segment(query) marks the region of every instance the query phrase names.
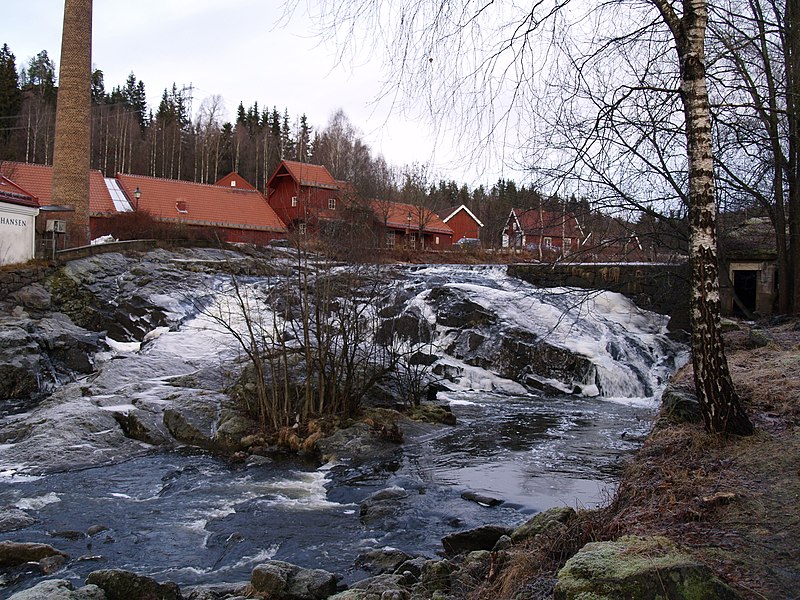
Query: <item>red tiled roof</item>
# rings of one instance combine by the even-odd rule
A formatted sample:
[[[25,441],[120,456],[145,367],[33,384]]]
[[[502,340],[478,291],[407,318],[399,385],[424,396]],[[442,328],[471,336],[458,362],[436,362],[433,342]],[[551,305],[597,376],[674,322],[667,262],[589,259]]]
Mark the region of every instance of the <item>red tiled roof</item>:
[[[302,186],[315,187],[338,190],[337,182],[326,168],[321,165],[316,165],[284,160],[280,164],[271,178],[268,186],[272,187],[273,180],[285,170],[292,178]]]
[[[453,230],[445,224],[437,214],[430,209],[410,204],[377,200],[372,200],[370,204],[377,220],[383,224],[385,220],[386,227],[419,230],[421,220],[423,224],[423,233],[441,233],[447,235],[453,235]]]
[[[28,163],[12,162],[0,162],[0,173],[12,180],[18,185],[38,199],[40,206],[57,204],[52,197],[52,176],[53,170],[51,166]],[[91,214],[103,214],[116,213],[111,197],[106,186],[101,171],[89,171],[90,184],[89,201]]]
[[[254,186],[243,177],[233,170],[232,172],[216,181],[214,185],[225,187],[230,187],[241,190],[257,190]]]
[[[524,233],[539,235],[557,237],[563,236],[581,238],[581,231],[579,225],[573,214],[534,208],[529,209],[512,209]]]
[[[6,177],[0,174],[0,201],[7,203],[30,207],[39,207],[39,202],[35,197]]]
[[[138,208],[147,212],[155,218],[170,221],[180,221],[190,224],[256,230],[286,232],[286,228],[263,196],[257,191],[135,175],[117,174],[117,180],[129,198],[134,199],[133,191],[138,187],[141,193],[138,203]]]

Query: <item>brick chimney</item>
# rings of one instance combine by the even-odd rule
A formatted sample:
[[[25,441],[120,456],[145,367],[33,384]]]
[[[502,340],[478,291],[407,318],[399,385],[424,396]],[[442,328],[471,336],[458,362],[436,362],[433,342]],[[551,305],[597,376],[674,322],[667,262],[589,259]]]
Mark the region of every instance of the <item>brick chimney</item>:
[[[59,73],[53,166],[52,198],[54,203],[72,206],[75,211],[68,216],[67,246],[74,247],[89,244],[89,222],[90,121],[91,99],[91,47],[92,25],[92,0],[65,0],[60,68]]]

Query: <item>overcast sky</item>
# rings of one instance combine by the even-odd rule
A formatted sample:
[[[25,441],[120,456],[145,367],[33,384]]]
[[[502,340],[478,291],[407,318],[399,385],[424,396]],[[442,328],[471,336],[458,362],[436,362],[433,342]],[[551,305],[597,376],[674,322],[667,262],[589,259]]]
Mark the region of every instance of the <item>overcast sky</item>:
[[[314,128],[323,129],[332,113],[342,108],[376,154],[381,153],[391,165],[432,162],[432,170],[437,176],[474,185],[493,182],[493,178],[475,173],[448,149],[448,143],[431,139],[426,124],[392,115],[386,106],[373,105],[382,80],[380,57],[360,65],[336,65],[334,49],[313,36],[305,15],[295,14],[288,26],[281,24],[282,0],[95,0],[93,23],[93,66],[104,71],[106,89],[123,84],[131,71],[145,83],[149,107],[155,110],[165,88],[193,85],[193,108],[195,112],[205,97],[221,94],[231,121],[241,100],[247,108],[257,101],[260,107],[288,108],[292,120],[304,112]],[[64,0],[3,0],[3,24],[0,44],[7,43],[15,55],[18,68],[43,49],[59,65]]]

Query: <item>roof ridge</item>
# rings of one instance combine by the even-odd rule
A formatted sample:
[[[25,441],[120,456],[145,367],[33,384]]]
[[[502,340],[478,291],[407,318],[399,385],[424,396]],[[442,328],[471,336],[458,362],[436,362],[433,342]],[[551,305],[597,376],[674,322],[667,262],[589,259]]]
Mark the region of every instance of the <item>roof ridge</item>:
[[[263,196],[263,194],[257,189],[244,189],[225,186],[221,186],[214,184],[196,182],[185,180],[160,177],[127,173],[116,173],[113,178],[115,179],[120,176],[128,177],[132,177],[157,181],[161,181],[193,185],[233,191],[237,192],[256,193]]]

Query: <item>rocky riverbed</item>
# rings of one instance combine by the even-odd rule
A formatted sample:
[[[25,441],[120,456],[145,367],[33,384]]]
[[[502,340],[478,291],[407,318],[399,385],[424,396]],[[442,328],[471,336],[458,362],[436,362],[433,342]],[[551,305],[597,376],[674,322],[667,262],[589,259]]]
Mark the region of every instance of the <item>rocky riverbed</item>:
[[[254,433],[254,426],[227,392],[242,370],[237,347],[202,312],[219,298],[231,273],[253,283],[293,264],[284,253],[256,255],[208,249],[152,252],[128,256],[114,253],[73,261],[47,279],[20,290],[4,301],[0,346],[3,421],[0,430],[6,508],[0,519],[10,539],[6,555],[26,558],[5,566],[4,587],[21,594],[44,574],[63,581],[41,583],[53,597],[119,597],[111,590],[122,580],[131,589],[149,585],[105,566],[110,556],[167,550],[174,539],[199,539],[201,552],[175,571],[182,590],[156,588],[160,598],[179,593],[196,598],[227,598],[250,593],[289,598],[323,598],[337,592],[344,598],[456,596],[499,567],[498,554],[523,538],[511,534],[534,513],[586,501],[619,472],[619,458],[634,449],[646,430],[653,398],[677,364],[680,348],[663,335],[664,319],[639,311],[616,294],[577,296],[565,289],[543,293],[506,277],[496,268],[415,267],[386,270],[396,283],[382,302],[381,319],[418,349],[417,358],[436,381],[445,415],[451,410],[467,425],[461,429],[399,421],[407,443],[400,448],[375,416],[308,449],[315,456],[335,457],[338,461],[319,471],[319,463],[289,464]],[[135,512],[127,526],[113,516],[144,507],[162,512],[165,499],[191,503],[209,489],[219,505],[197,504],[194,525],[156,518],[147,533],[136,527],[143,514]],[[267,537],[252,539],[244,524],[263,514],[275,515],[280,541],[274,551]],[[242,464],[225,466],[197,450],[236,457]],[[312,506],[313,510],[287,518],[286,506]],[[557,491],[531,493],[530,482],[548,483]],[[70,512],[68,498],[87,509],[86,519]],[[249,573],[248,584],[211,585]],[[121,560],[124,571],[142,572],[136,560]],[[91,519],[104,507],[116,507],[106,521]],[[142,540],[119,545],[118,536],[127,532]],[[329,520],[314,502],[338,512]],[[96,570],[85,589],[69,591]],[[327,568],[341,574],[330,577],[309,567]],[[298,556],[296,568],[276,558]],[[55,523],[66,510],[73,523]],[[387,389],[372,400],[386,403]],[[317,531],[299,541],[299,530]],[[385,550],[392,541],[404,550]],[[89,493],[101,481],[102,493]]]

